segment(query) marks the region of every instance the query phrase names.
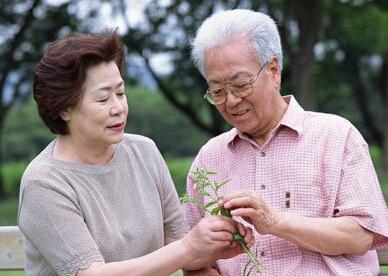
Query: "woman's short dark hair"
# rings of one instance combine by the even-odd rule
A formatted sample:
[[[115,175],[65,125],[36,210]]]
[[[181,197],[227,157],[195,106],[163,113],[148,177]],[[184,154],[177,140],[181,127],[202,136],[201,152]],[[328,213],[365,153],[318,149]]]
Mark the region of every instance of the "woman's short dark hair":
[[[124,51],[123,44],[116,31],[91,35],[89,34],[74,34],[70,36],[56,40],[50,45],[37,67],[34,78],[33,91],[33,95],[38,107],[38,111],[40,116],[48,128],[55,134],[68,134],[69,132],[66,122],[59,115],[60,112],[78,105],[83,95],[82,89],[86,76],[87,69],[92,65],[96,65],[100,63],[114,61],[117,65],[123,77]]]

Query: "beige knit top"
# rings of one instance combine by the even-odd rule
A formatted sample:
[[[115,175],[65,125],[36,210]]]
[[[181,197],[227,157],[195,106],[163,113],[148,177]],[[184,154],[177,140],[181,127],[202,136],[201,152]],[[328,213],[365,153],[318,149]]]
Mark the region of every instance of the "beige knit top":
[[[114,156],[106,166],[79,164],[53,159],[54,140],[30,163],[25,172],[21,181],[18,224],[25,238],[26,275],[75,275],[78,269],[85,268],[93,261],[102,261],[109,262],[125,260],[145,255],[163,246],[165,237],[179,237],[188,230],[173,183],[164,161],[152,140],[138,135],[125,134],[122,142],[117,145]]]

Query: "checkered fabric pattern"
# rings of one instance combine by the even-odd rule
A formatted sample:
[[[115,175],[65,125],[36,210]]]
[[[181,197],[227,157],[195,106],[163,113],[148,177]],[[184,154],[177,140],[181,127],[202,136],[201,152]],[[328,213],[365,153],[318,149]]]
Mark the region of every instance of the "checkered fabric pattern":
[[[369,153],[367,144],[354,126],[345,119],[334,115],[304,111],[293,96],[285,96],[288,107],[279,124],[272,132],[271,136],[263,146],[259,146],[250,138],[234,129],[212,139],[202,147],[193,164],[191,169],[204,168],[217,172],[214,181],[231,180],[223,189],[221,193],[226,194],[236,190],[252,190],[259,191],[262,197],[270,208],[281,211],[295,213],[309,217],[330,218],[336,216],[348,216],[375,234],[372,249],[362,256],[345,255],[339,256],[327,256],[306,250],[273,235],[261,235],[255,232],[257,253],[261,258],[265,267],[264,275],[377,275],[379,269],[377,255],[374,249],[388,246],[388,212]],[[240,276],[248,259],[244,254],[231,259],[218,261],[217,266],[222,275]],[[205,214],[192,204],[185,205],[188,222],[192,228]],[[188,177],[187,188],[189,196],[197,197],[191,178]],[[208,198],[200,198],[201,203],[206,204]]]

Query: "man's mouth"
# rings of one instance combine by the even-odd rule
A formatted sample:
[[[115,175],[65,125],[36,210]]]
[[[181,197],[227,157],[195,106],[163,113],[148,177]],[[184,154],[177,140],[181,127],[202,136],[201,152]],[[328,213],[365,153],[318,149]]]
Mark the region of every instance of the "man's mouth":
[[[242,109],[240,110],[231,112],[229,113],[233,116],[241,116],[245,114],[250,110],[248,109]]]

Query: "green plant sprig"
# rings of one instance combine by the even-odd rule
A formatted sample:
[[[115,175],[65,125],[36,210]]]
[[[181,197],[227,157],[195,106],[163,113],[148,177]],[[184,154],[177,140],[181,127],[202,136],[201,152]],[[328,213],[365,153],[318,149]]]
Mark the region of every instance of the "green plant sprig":
[[[198,168],[194,171],[190,173],[194,183],[194,187],[200,197],[210,197],[210,201],[202,207],[199,200],[190,198],[187,193],[181,196],[181,201],[183,204],[187,203],[191,203],[211,215],[221,215],[227,217],[232,218],[230,211],[219,205],[219,201],[224,197],[219,194],[220,189],[227,184],[231,180],[222,181],[220,182],[212,181],[208,178],[217,174],[204,168]],[[261,273],[263,270],[263,266],[257,255],[252,252],[246,243],[243,237],[237,232],[234,235],[234,240],[238,241],[249,258],[243,272],[243,276],[249,276],[253,269],[255,269],[257,273]]]

